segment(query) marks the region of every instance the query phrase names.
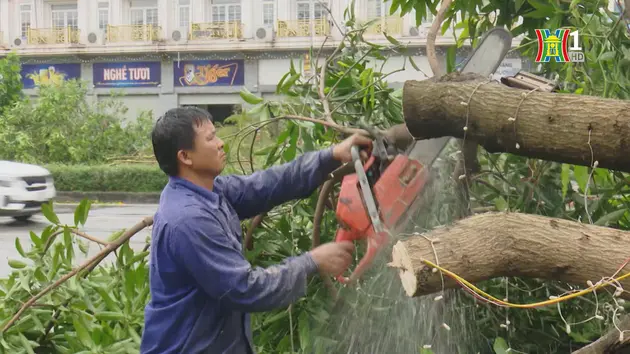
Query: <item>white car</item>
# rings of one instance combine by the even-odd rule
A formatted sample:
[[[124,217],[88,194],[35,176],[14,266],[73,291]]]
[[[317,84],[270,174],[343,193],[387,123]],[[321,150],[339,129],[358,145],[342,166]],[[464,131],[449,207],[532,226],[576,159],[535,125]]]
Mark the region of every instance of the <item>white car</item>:
[[[0,161],[0,216],[9,216],[21,221],[26,221],[33,215],[41,212],[41,205],[50,201],[56,196],[56,191],[51,173],[46,169],[37,165],[7,161]]]

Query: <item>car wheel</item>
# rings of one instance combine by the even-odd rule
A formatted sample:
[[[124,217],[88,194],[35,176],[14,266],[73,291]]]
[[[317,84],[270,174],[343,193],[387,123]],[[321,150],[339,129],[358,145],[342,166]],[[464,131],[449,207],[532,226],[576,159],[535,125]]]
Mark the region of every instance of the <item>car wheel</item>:
[[[18,221],[25,222],[29,220],[29,219],[33,216],[29,214],[30,215],[26,215],[14,216],[13,218]]]

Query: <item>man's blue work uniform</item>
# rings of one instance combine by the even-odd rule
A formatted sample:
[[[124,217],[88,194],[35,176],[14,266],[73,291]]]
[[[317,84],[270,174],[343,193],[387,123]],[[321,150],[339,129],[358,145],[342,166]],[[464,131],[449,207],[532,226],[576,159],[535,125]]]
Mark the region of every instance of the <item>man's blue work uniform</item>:
[[[283,264],[267,268],[252,268],[242,253],[242,236],[240,220],[250,218],[290,200],[308,197],[340,163],[333,159],[332,147],[320,151],[305,153],[294,161],[246,176],[234,175],[216,177],[212,192],[183,179],[171,177],[161,196],[158,209],[154,217],[150,255],[150,281],[151,299],[145,310],[145,325],[140,353],[222,354],[235,353],[254,353],[249,313],[285,307],[305,295],[307,276],[318,270],[309,253],[287,259]]]

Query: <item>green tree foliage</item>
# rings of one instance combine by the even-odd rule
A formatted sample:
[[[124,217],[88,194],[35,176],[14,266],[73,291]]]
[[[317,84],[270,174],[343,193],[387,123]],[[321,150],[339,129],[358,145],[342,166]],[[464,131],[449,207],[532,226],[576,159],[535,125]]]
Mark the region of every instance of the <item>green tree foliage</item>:
[[[11,107],[22,98],[22,85],[20,73],[21,69],[19,58],[14,53],[10,53],[2,60],[0,60],[0,115],[7,109]]]
[[[153,122],[150,112],[145,112],[129,123],[122,120],[127,109],[116,96],[93,103],[87,94],[87,89],[84,83],[74,80],[65,81],[60,84],[44,85],[38,89],[38,96],[34,98],[30,97],[17,98],[15,79],[19,80],[19,63],[10,57],[0,61],[0,76],[15,78],[0,87],[7,92],[6,97],[0,93],[0,103],[5,102],[0,118],[0,158],[38,164],[58,163],[69,164],[89,164],[106,162],[108,158],[123,155],[133,155],[146,150],[150,143],[150,132]],[[17,69],[18,77],[12,76]]]
[[[432,298],[406,299],[400,290],[396,274],[377,264],[360,289],[337,287],[344,302],[332,308],[329,293],[319,277],[312,278],[307,297],[288,308],[254,315],[253,324],[256,345],[261,353],[349,352],[348,350],[431,353],[431,349],[422,347],[439,336],[452,347],[474,348],[484,353],[506,353],[508,349],[530,353],[570,352],[599,337],[624,310],[607,291],[532,310],[501,308],[477,302],[462,292],[450,292],[441,303]],[[229,148],[238,161],[257,158],[264,162],[258,168],[292,160],[297,154],[326,147],[342,137],[320,121],[356,127],[363,125],[385,128],[402,121],[401,92],[388,86],[384,63],[391,54],[406,56],[404,67],[419,70],[406,49],[388,34],[389,45],[378,45],[365,40],[363,33],[368,24],[359,22],[350,7],[343,18],[334,20],[346,26],[344,41],[332,53],[312,48],[314,75],[305,77],[294,61],[276,88],[283,100],[269,101],[244,91],[241,97],[252,106],[245,114],[255,122],[241,130]],[[44,352],[54,347],[56,352],[136,352],[142,327],[142,309],[148,298],[146,252],[131,250],[126,242],[110,263],[101,264],[88,274],[83,273],[38,300],[38,306],[27,309],[14,326],[0,338],[0,344],[6,353]],[[455,48],[473,42],[494,25],[507,26],[516,35],[527,35],[518,49],[532,59],[536,51],[534,29],[566,27],[579,30],[586,61],[582,64],[549,63],[542,66],[539,75],[558,76],[563,92],[621,98],[627,98],[628,90],[630,49],[626,26],[602,1],[554,1],[532,0],[504,1],[455,1],[441,26],[443,35],[456,28],[457,44],[448,50],[447,65],[453,68]],[[490,154],[480,148],[481,172],[472,179],[470,193],[473,207],[541,214],[628,230],[627,174],[603,169],[530,159],[508,154]],[[70,245],[86,247],[70,229],[85,221],[87,203],[77,209],[74,225],[62,225],[48,206],[44,210],[52,225],[40,234],[31,233],[31,248],[15,241],[23,260],[11,260],[12,275],[0,283],[0,318],[5,324],[31,296],[69,272],[76,254]],[[265,216],[263,224],[254,230],[254,248],[245,252],[252,264],[266,266],[311,249],[317,194],[277,208]],[[565,283],[503,277],[479,285],[483,290],[514,303],[533,303],[575,288]],[[422,229],[448,223],[458,207],[450,196],[452,189],[451,159],[444,155],[445,167],[431,196],[431,208],[416,221]],[[419,20],[425,17],[427,9],[436,15],[437,1],[413,0],[394,0],[392,10],[415,11]],[[272,127],[278,131],[273,145],[261,148],[253,144],[247,150],[238,144]],[[321,243],[332,240],[337,226],[333,210],[326,210],[321,225]],[[239,164],[242,173],[252,173],[254,163]],[[324,63],[325,79],[320,93],[320,69]],[[69,148],[55,154],[74,156]],[[514,26],[520,16],[524,23]]]

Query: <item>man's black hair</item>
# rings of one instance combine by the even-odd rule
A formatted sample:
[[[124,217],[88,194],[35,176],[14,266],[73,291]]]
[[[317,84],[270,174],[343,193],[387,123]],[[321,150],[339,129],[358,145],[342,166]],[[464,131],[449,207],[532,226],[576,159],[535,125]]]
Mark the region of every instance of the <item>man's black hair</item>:
[[[178,173],[178,161],[177,154],[179,150],[193,149],[195,136],[195,127],[198,127],[207,121],[213,122],[213,118],[209,112],[195,107],[179,107],[168,110],[163,116],[159,117],[154,126],[152,133],[152,142],[154,154],[161,170],[170,176],[176,176]]]

